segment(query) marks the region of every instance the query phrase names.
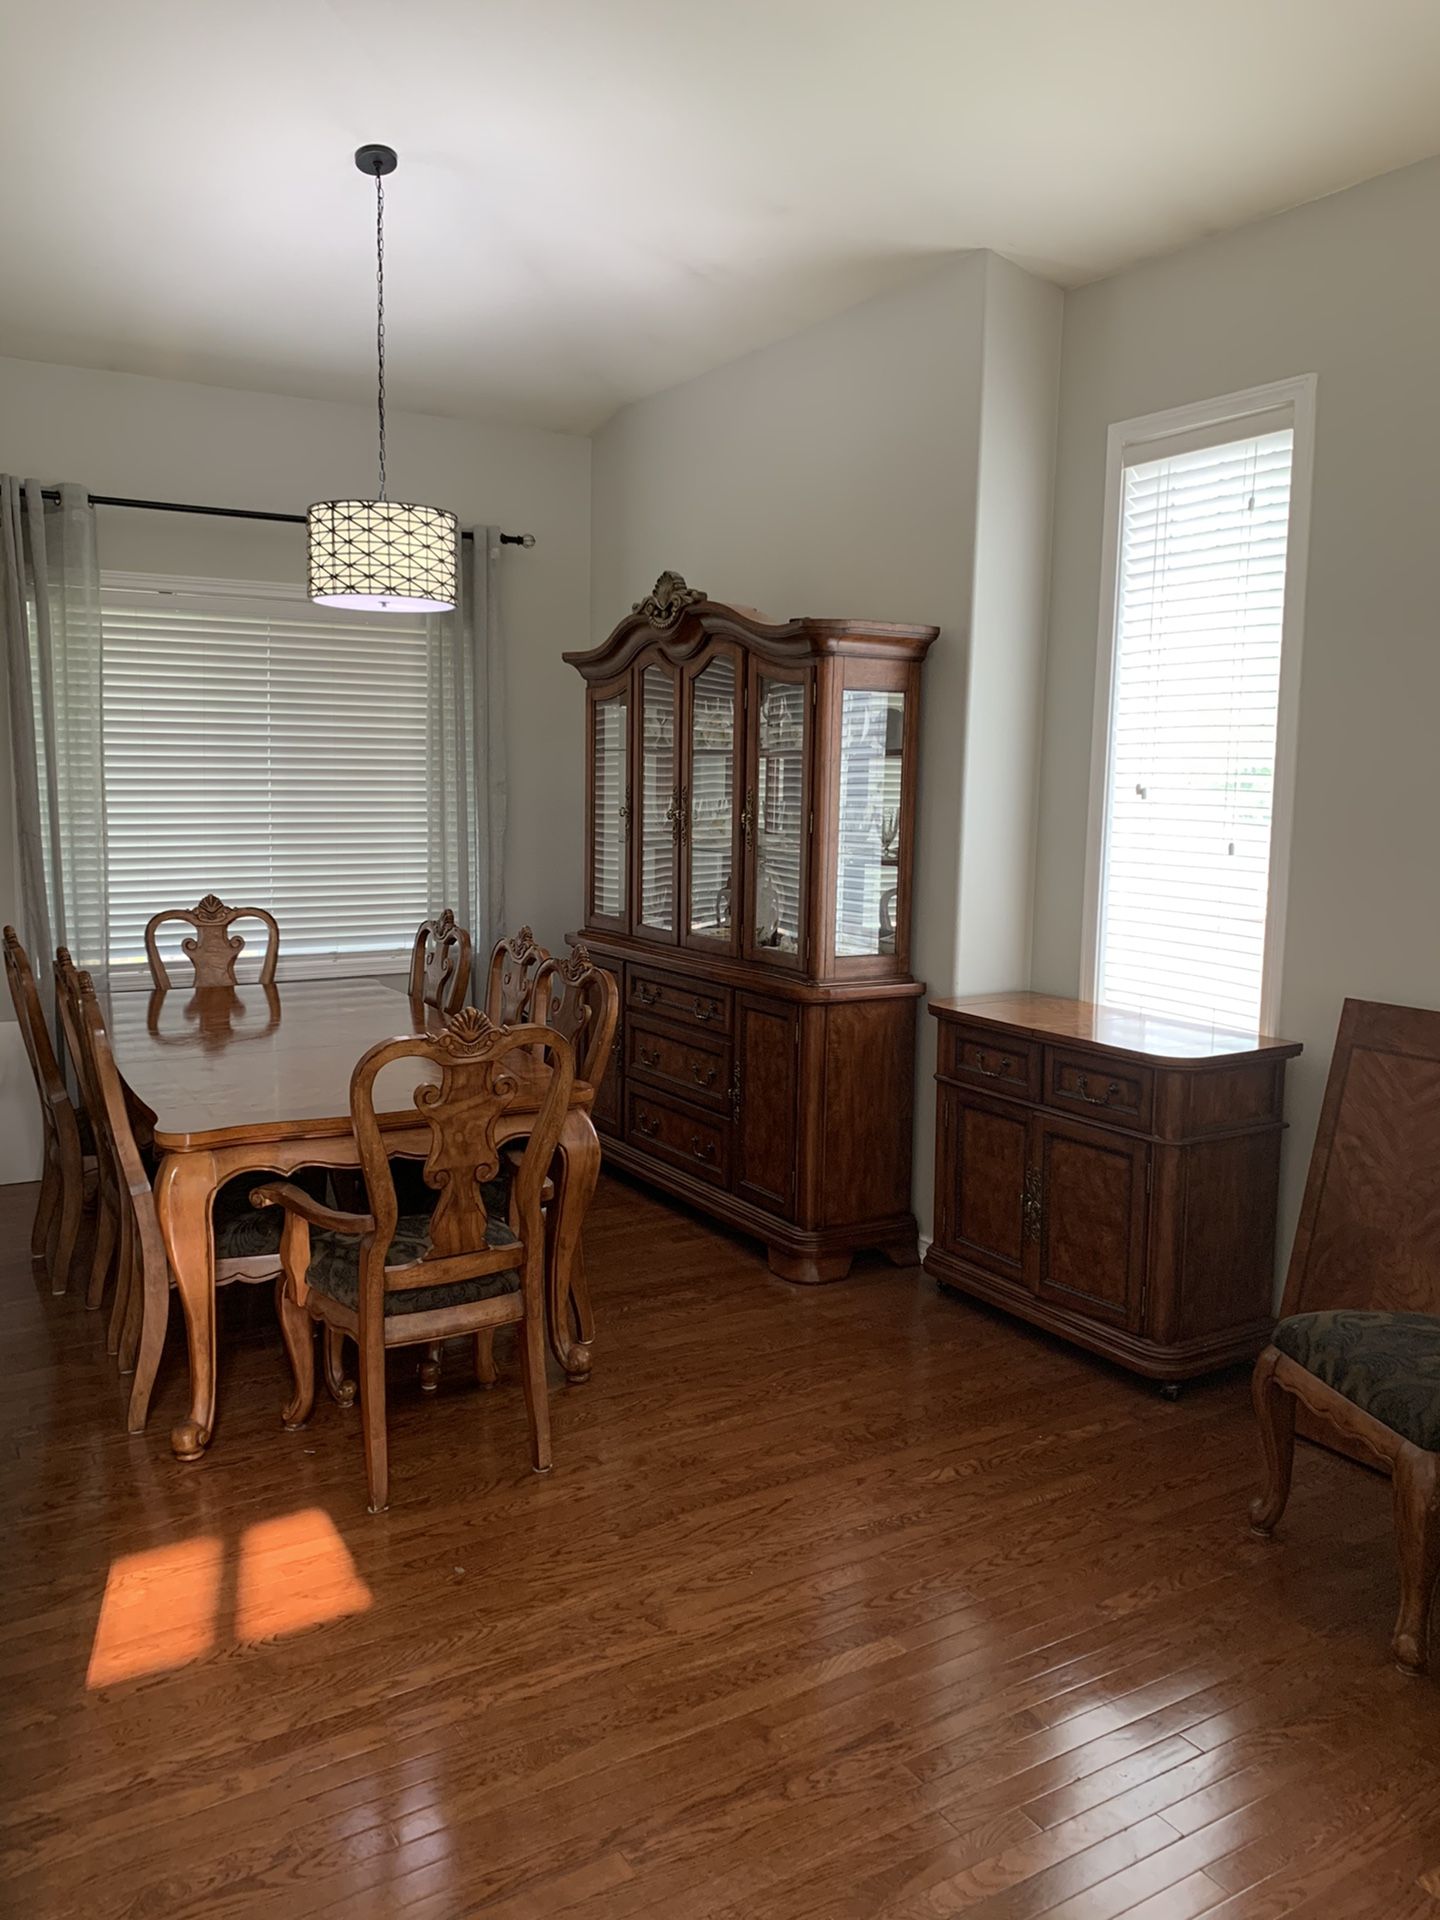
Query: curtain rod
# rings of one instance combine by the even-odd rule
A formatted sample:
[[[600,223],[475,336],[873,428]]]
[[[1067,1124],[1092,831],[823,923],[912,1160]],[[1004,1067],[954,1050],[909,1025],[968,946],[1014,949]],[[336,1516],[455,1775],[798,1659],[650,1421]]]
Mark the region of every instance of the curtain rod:
[[[306,524],[306,515],[248,510],[111,496],[89,495],[92,505],[236,518],[258,521],[300,525]],[[498,540],[503,544],[529,548],[535,546],[535,536],[528,534],[511,534],[501,533]],[[42,498],[58,503],[61,497],[58,489],[42,489]],[[461,539],[473,540],[473,531],[462,530]]]

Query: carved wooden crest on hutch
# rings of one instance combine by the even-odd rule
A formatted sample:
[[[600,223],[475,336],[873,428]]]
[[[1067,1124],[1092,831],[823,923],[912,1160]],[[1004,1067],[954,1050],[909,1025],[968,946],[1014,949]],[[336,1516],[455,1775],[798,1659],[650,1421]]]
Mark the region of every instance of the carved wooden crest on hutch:
[[[598,649],[564,655],[586,679],[587,796],[584,942],[617,979],[622,1013],[610,1070],[593,1109],[610,1160],[765,1241],[774,1271],[802,1282],[840,1278],[857,1248],[881,1248],[898,1261],[915,1259],[916,1224],[911,1210],[911,1119],[916,1000],[924,988],[908,976],[920,665],[938,629],[830,619],[769,620],[751,610],[720,603],[667,572]]]

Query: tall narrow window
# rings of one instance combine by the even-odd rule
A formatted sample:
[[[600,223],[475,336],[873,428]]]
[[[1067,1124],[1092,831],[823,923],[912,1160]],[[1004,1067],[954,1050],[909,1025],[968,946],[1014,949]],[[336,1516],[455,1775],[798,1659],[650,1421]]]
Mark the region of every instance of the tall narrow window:
[[[1101,685],[1090,908],[1094,998],[1105,1003],[1254,1032],[1271,1020],[1288,824],[1286,701],[1293,705],[1293,664],[1288,636],[1298,631],[1294,569],[1298,405],[1308,428],[1310,388],[1299,382],[1298,395],[1239,411],[1235,400],[1113,430],[1110,526],[1113,601],[1102,629]]]

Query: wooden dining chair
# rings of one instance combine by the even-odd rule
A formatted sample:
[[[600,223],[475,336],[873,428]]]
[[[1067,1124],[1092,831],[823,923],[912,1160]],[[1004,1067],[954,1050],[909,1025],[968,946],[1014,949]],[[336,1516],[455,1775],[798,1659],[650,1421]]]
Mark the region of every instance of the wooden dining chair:
[[[47,1265],[53,1294],[63,1294],[67,1289],[87,1196],[89,1130],[73,1102],[62,1073],[26,951],[11,925],[3,930],[4,965],[8,985],[39,1100],[43,1131],[43,1157],[40,1193],[31,1232],[31,1256]]]
[[[1319,1435],[1392,1477],[1394,1522],[1400,1577],[1400,1601],[1390,1646],[1400,1670],[1417,1675],[1427,1670],[1430,1617],[1440,1569],[1440,1316],[1337,1309],[1300,1314],[1281,1320],[1255,1368],[1251,1390],[1267,1468],[1267,1486],[1250,1508],[1252,1529],[1268,1537],[1282,1518],[1290,1492],[1297,1407],[1322,1429]]]
[[[495,944],[490,959],[484,1010],[490,1020],[499,1025],[512,1025],[530,1018],[536,975],[551,957],[547,949],[537,943],[528,924]]]
[[[109,1349],[118,1356],[121,1371],[134,1373],[128,1409],[128,1431],[143,1432],[168,1323],[170,1272],[149,1178],[133,1129],[130,1109],[91,976],[82,970],[75,976],[79,1036],[103,1119],[102,1150],[110,1155],[117,1203],[117,1281],[109,1328]],[[214,1202],[215,1278],[217,1287],[237,1281],[274,1282],[280,1278],[279,1219],[258,1213],[244,1199],[249,1176],[224,1188]]]
[[[609,1064],[619,1013],[618,991],[613,974],[595,965],[584,943],[574,943],[566,960],[548,959],[537,970],[532,996],[533,1019],[562,1033],[570,1042],[575,1055],[577,1077],[597,1087]]]
[[[566,960],[549,960],[537,972],[533,998],[534,1019],[565,1035],[575,1054],[577,1076],[597,1090],[609,1067],[619,1015],[619,993],[613,974],[594,963],[584,943],[574,943]],[[581,1245],[577,1245],[573,1258],[571,1296],[578,1340],[588,1347],[594,1340],[594,1323]],[[553,1186],[547,1183],[545,1201],[553,1200]]]
[[[194,985],[198,988],[228,985],[236,983],[236,962],[246,943],[243,935],[230,932],[236,920],[253,919],[264,924],[266,944],[258,978],[262,986],[274,982],[279,948],[279,926],[270,911],[259,907],[229,907],[212,893],[201,899],[193,909],[169,908],[152,916],[145,929],[145,947],[154,986],[168,989],[172,982],[159,949],[157,934],[161,927],[175,922],[191,926],[193,933],[181,939],[181,947],[194,966]]]
[[[471,973],[471,939],[468,931],[457,924],[453,911],[447,907],[434,919],[423,922],[417,932],[412,951],[408,987],[410,1000],[448,1014],[456,1012],[465,1004]]]
[[[95,1081],[93,1053],[81,1011],[81,976],[67,947],[58,947],[53,971],[57,1022],[74,1069],[82,1107],[95,1142],[97,1215],[92,1258],[85,1302],[87,1309],[98,1310],[117,1255],[122,1208],[113,1154],[108,1150],[107,1125],[102,1101]]]
[[[389,1478],[385,1388],[385,1351],[473,1334],[482,1385],[493,1382],[482,1337],[507,1324],[520,1328],[523,1383],[535,1471],[549,1471],[551,1454],[545,1360],[545,1250],[540,1193],[564,1123],[573,1081],[573,1053],[561,1034],[536,1024],[500,1029],[476,1009],[465,1007],[438,1032],[386,1041],[361,1056],[350,1082],[351,1117],[370,1208],[365,1214],[337,1212],[287,1182],[256,1188],[254,1202],[283,1209],[281,1325],[293,1372],[294,1394],[283,1414],[287,1429],[304,1425],[314,1405],[314,1322],[326,1328],[326,1385],[341,1399],[333,1344],[347,1336],[357,1343],[370,1512],[388,1506]],[[430,1135],[422,1176],[436,1196],[432,1212],[400,1215],[386,1141],[375,1116],[374,1087],[378,1073],[398,1060],[438,1067],[439,1083],[428,1078],[415,1088],[414,1104]],[[488,1210],[481,1190],[498,1169],[505,1117],[518,1098],[523,1073],[536,1071],[539,1055],[551,1063],[549,1081],[510,1191],[508,1219]]]

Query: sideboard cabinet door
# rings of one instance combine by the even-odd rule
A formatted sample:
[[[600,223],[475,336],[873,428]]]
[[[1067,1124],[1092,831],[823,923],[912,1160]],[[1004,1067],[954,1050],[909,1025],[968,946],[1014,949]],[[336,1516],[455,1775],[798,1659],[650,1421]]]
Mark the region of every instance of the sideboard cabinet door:
[[[1025,1185],[1028,1159],[1029,1117],[1026,1109],[941,1085],[937,1147],[938,1236],[944,1249],[1018,1284],[1025,1284]]]
[[[1143,1318],[1149,1145],[1112,1131],[1037,1114],[1032,1121],[1030,1176],[1039,1211],[1029,1242],[1032,1289],[1040,1298],[1090,1317],[1138,1330]]]
[[[799,1011],[795,1004],[743,994],[737,1000],[734,1099],[737,1126],[735,1190],[740,1198],[787,1218],[794,1217],[795,1192],[799,1033]]]

